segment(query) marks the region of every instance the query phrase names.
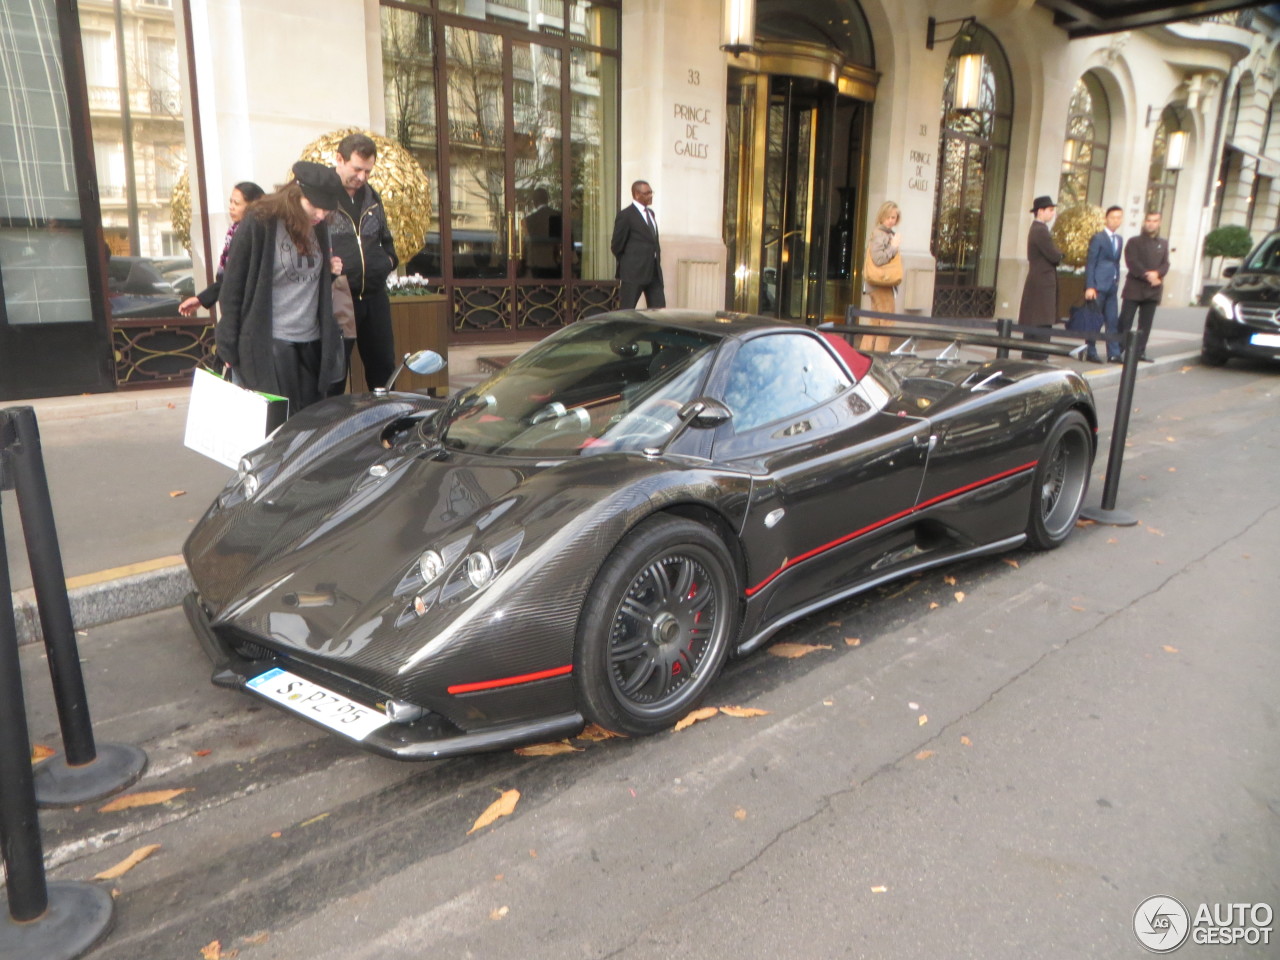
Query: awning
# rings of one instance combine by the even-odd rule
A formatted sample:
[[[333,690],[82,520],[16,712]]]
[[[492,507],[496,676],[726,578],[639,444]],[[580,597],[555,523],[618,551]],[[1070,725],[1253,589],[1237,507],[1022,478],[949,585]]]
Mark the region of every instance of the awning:
[[[1246,3],[1241,0],[1036,0],[1037,4],[1053,11],[1055,25],[1062,27],[1072,39],[1112,33],[1263,6],[1255,0]]]

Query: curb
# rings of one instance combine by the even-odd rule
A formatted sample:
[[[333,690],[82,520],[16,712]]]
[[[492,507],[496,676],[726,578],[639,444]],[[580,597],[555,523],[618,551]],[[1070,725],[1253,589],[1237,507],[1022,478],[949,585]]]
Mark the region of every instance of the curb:
[[[68,592],[74,624],[78,631],[177,606],[194,587],[188,570],[177,556],[144,564],[68,579]],[[12,594],[19,645],[43,640],[33,588],[28,588]],[[1173,368],[1199,364],[1199,349],[1157,357],[1153,363],[1139,365],[1138,380],[1168,372]],[[1122,366],[1108,364],[1082,372],[1092,386],[1120,379]],[[120,570],[139,570],[119,576]]]

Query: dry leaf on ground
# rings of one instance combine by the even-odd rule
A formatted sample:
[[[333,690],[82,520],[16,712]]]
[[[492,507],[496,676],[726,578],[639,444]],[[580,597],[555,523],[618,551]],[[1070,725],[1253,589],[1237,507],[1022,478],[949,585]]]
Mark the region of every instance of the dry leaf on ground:
[[[517,755],[530,757],[543,756],[550,756],[575,752],[583,752],[583,748],[573,746],[566,740],[543,743],[515,749]]]
[[[958,603],[963,603],[966,595],[963,591],[956,591],[954,595],[955,599]]]
[[[222,946],[220,941],[214,940],[200,950],[202,960],[221,960],[222,956]]]
[[[940,605],[936,602],[931,602],[929,605],[929,609],[931,610],[939,608]]]
[[[1095,521],[1084,518],[1077,518],[1075,525],[1078,528],[1086,528],[1097,524]]]
[[[262,931],[253,935],[242,937],[241,942],[251,945],[261,945],[267,942],[270,937],[270,933],[266,931]]]
[[[1004,563],[1016,569],[1019,568],[1019,563],[1016,559],[1008,558],[1002,558]]]
[[[169,492],[169,496],[172,498],[175,498],[186,495],[186,490],[174,490]]]
[[[770,655],[792,659],[799,658],[820,650],[832,650],[832,645],[815,644],[804,644],[785,642],[779,642],[767,648]]]
[[[882,885],[878,885],[870,888],[872,893],[882,893],[887,892],[887,886]]]
[[[499,920],[504,918],[509,912],[509,907],[504,905],[491,911],[490,916],[490,920]]]
[[[474,823],[467,835],[473,833],[514,812],[516,806],[521,796],[519,790],[511,789],[503,792],[500,797],[489,806]]]
[[[957,582],[955,576],[948,575],[943,578],[944,583],[948,585],[955,586]]]
[[[38,744],[33,744],[31,751],[31,761],[33,765],[38,763],[55,755],[56,751],[46,745]]]
[[[961,736],[960,743],[965,746],[971,746],[972,743],[969,737],[965,736]]]
[[[1176,442],[1175,438],[1172,436],[1166,436],[1166,438],[1165,438],[1167,442]]]
[[[94,876],[94,880],[109,880],[118,878],[126,873],[161,847],[158,843],[144,846],[138,849],[114,866]]]
[[[918,726],[924,726],[928,721],[927,715],[922,714],[918,719]]]
[[[193,755],[197,757],[204,757],[210,755],[212,751],[211,749],[202,749],[193,751]]]
[[[1113,537],[1107,539],[1106,543],[1111,544],[1115,544],[1119,543],[1118,538]]]
[[[1163,650],[1168,653],[1175,654],[1179,652],[1178,648],[1165,644],[1167,645],[1163,645]]]
[[[860,638],[852,637],[846,637],[845,640],[846,645],[851,646],[859,646],[861,642]]]
[[[723,706],[719,708],[720,712],[735,718],[748,718],[768,715],[770,711],[756,708],[747,708],[739,706]]]
[[[602,741],[613,738],[625,738],[625,735],[613,732],[605,729],[594,723],[591,723],[584,728],[574,739],[592,742]]]
[[[693,711],[676,723],[674,727],[674,731],[680,731],[689,727],[698,722],[715,716],[719,713],[719,709],[715,707],[704,707]]]
[[[298,824],[299,828],[308,826],[319,822],[329,817],[329,812],[325,812],[305,820]]]
[[[740,820],[745,820],[747,817],[747,813],[744,808],[739,808],[735,810],[734,815],[735,819]]]
[[[1153,527],[1147,526],[1145,529],[1150,533],[1163,537],[1164,533],[1160,530]]]
[[[1071,610],[1079,612],[1085,612],[1086,608],[1082,606],[1078,605],[1071,605],[1070,608]]]
[[[175,789],[142,792],[120,796],[99,808],[99,812],[115,812],[145,806],[156,805],[165,803],[184,793],[189,792],[192,788],[179,788]]]
[[[915,755],[915,759],[920,760],[928,759],[934,755],[934,751],[926,749],[920,751]]]

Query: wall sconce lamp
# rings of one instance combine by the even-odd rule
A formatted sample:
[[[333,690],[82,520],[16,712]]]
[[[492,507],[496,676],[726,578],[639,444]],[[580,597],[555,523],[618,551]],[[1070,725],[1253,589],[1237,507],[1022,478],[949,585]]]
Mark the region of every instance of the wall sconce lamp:
[[[1180,171],[1184,165],[1189,137],[1187,131],[1178,130],[1170,133],[1166,150],[1165,169],[1172,172]]]
[[[1064,146],[1062,160],[1064,171],[1069,169],[1074,166],[1076,159],[1078,143],[1072,138],[1067,138],[1064,142]]]
[[[929,50],[933,50],[936,42],[940,41],[947,42],[955,39],[970,25],[976,23],[976,18],[972,16],[968,17],[939,21],[932,17],[928,17],[926,45]],[[952,24],[961,24],[950,37],[938,37],[936,33],[937,27]]]
[[[982,82],[985,65],[983,54],[964,54],[957,58],[955,73],[952,109],[963,111],[978,109],[981,105]]]
[[[755,23],[755,0],[723,0],[723,13],[721,49],[733,53],[735,57],[752,49],[754,45]]]

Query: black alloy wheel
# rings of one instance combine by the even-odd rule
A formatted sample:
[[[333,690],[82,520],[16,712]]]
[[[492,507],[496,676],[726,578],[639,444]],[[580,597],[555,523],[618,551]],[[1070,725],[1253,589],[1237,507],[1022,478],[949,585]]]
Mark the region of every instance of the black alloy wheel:
[[[1088,422],[1080,412],[1073,410],[1062,414],[1051,429],[1034,473],[1031,508],[1027,532],[1028,542],[1034,548],[1044,550],[1055,548],[1067,539],[1076,523],[1087,488],[1093,453],[1093,438]]]
[[[620,542],[598,573],[580,619],[575,650],[574,675],[583,712],[588,719],[612,731],[635,735],[651,734],[668,728],[695,706],[720,671],[737,626],[737,581],[731,556],[720,538],[701,523],[661,514],[642,522]]]

